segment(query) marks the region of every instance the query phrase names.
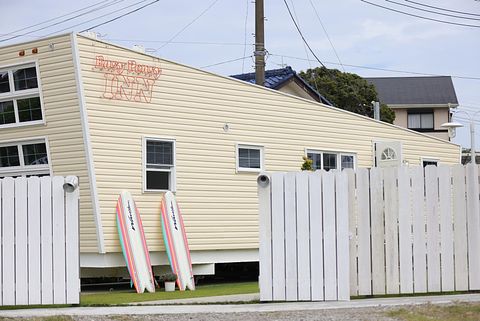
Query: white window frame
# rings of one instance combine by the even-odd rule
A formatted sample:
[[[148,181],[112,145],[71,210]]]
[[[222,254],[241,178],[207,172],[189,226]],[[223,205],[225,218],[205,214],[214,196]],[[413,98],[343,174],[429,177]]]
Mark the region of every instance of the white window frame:
[[[169,191],[176,192],[176,139],[169,137],[143,136],[142,139],[142,185],[144,193],[163,193]],[[147,169],[147,151],[146,147],[147,145],[147,141],[171,142],[173,147],[173,165],[170,170],[164,169]],[[155,171],[170,172],[170,189],[147,189],[147,170],[151,171]]]
[[[237,173],[245,172],[258,173],[264,171],[264,146],[259,144],[243,143],[237,143],[235,147],[236,170]],[[248,168],[240,167],[239,162],[239,150],[240,148],[245,149],[252,149],[259,150],[260,152],[260,168]]]
[[[10,92],[0,93],[0,102],[13,101],[15,117],[15,122],[7,124],[0,124],[0,129],[7,128],[27,126],[37,125],[42,124],[42,125],[46,124],[43,99],[41,85],[38,62],[37,60],[11,65],[0,66],[0,72],[8,72]],[[20,122],[19,118],[17,100],[30,98],[34,98],[39,96],[42,119],[32,121]],[[37,88],[16,91],[14,85],[13,70],[25,68],[29,68],[30,67],[35,67],[37,76]]]
[[[34,138],[30,138],[12,141],[4,141],[0,142],[0,147],[13,146],[17,145],[18,151],[18,155],[20,163],[20,166],[4,167],[0,167],[0,176],[4,177],[15,176],[28,176],[26,175],[34,176],[38,174],[44,175],[45,174],[49,175],[53,175],[51,160],[49,143],[47,137],[38,137]],[[22,145],[36,144],[39,143],[44,143],[46,147],[47,156],[48,164],[36,165],[25,165],[24,163],[23,150]]]
[[[424,161],[429,162],[435,162],[437,165],[438,166],[440,162],[440,159],[439,158],[429,157],[420,157],[420,164],[423,168],[423,163]]]
[[[335,169],[341,169],[341,156],[353,156],[353,165],[354,165],[353,169],[356,170],[357,166],[357,154],[352,152],[340,151],[326,150],[320,149],[306,148],[305,151],[305,156],[308,157],[308,153],[319,154],[321,154],[321,167],[322,171],[324,169],[323,156],[324,153],[331,154],[336,154],[337,158],[336,159],[337,168]]]

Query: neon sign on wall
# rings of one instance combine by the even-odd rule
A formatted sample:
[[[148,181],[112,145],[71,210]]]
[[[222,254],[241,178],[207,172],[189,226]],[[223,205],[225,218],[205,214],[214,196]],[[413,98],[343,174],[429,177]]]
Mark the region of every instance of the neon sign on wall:
[[[156,81],[160,76],[162,72],[162,68],[155,66],[141,64],[134,60],[129,60],[125,62],[107,59],[101,55],[95,57],[95,68],[104,72],[105,82],[103,97],[108,99],[117,100],[121,100],[150,103],[152,99],[153,88]]]

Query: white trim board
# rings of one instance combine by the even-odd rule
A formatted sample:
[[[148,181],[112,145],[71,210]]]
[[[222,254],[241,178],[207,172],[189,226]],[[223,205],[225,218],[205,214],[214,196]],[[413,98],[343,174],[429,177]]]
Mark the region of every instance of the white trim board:
[[[80,112],[82,127],[85,150],[85,154],[90,184],[91,197],[94,217],[96,228],[97,244],[99,253],[106,253],[105,244],[101,214],[97,190],[96,187],[96,178],[89,130],[88,115],[84,95],[83,83],[81,74],[80,61],[78,49],[77,37],[75,33],[71,33],[72,54],[75,71],[75,74]]]

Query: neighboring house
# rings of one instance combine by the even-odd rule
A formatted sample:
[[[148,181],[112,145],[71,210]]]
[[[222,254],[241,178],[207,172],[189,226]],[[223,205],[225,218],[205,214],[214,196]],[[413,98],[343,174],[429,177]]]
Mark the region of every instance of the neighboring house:
[[[300,77],[297,74],[289,65],[284,68],[265,71],[265,87],[277,90],[286,93],[307,99],[316,101],[331,106],[332,104],[308,83]],[[255,84],[255,73],[246,73],[244,74],[232,75],[231,77]]]
[[[452,80],[450,76],[435,76],[433,77],[394,77],[364,78],[370,83],[374,85],[377,91],[380,102],[389,106],[395,113],[395,119],[394,124],[446,140],[449,140],[447,129],[441,127],[441,124],[451,121],[451,115],[450,108],[454,108],[458,106],[458,102]]]
[[[315,161],[316,168],[333,169],[380,166],[405,163],[418,164],[426,157],[437,158],[442,164],[455,164],[460,162],[460,149],[458,145],[346,111],[232,78],[225,77],[77,34],[65,34],[0,48],[0,176],[39,175],[78,175],[80,182],[80,243],[82,276],[111,275],[126,270],[117,232],[115,207],[119,193],[128,189],[135,199],[142,218],[153,266],[168,265],[161,233],[160,214],[160,200],[166,189],[175,192],[183,213],[195,274],[213,273],[214,263],[258,261],[258,221],[256,176],[262,171],[299,171],[303,155],[310,155]]]

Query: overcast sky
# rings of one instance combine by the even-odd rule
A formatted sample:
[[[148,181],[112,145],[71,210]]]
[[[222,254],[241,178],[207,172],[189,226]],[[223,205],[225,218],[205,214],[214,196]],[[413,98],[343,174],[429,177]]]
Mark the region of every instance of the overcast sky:
[[[363,76],[413,76],[408,74],[353,67],[349,65],[443,75],[480,78],[480,28],[461,26],[430,21],[393,12],[356,0],[287,0],[307,40],[317,56],[328,67],[353,72]],[[129,47],[135,44],[143,45],[155,55],[224,75],[253,72],[253,58],[237,59],[252,55],[254,39],[254,0],[160,0],[154,4],[120,19],[94,29],[103,39]],[[0,0],[0,10],[3,14],[0,23],[0,35],[9,33],[101,2],[98,6],[77,13],[93,12],[63,23],[58,23],[72,15],[22,31],[14,32],[17,36],[55,23],[59,24],[7,41],[0,42],[0,46],[32,39],[57,32],[80,31],[149,3],[154,0],[120,0],[54,1]],[[265,39],[268,52],[267,69],[273,69],[287,64],[297,71],[320,65],[306,49],[289,16],[283,0],[265,0]],[[478,16],[444,11],[442,13],[471,18],[463,19],[418,11],[384,0],[367,0],[373,3],[431,18],[463,24],[480,25],[480,1],[470,0],[414,0],[417,2],[463,12],[474,13]],[[480,109],[480,80],[463,79],[453,78],[461,109],[471,113]],[[468,125],[464,113],[457,121],[467,124],[465,128],[459,129],[455,141],[469,148],[470,144]],[[316,10],[337,52],[343,67],[339,63],[316,14]],[[480,112],[475,118],[477,122],[476,146],[480,150]],[[392,0],[398,3],[409,5],[416,5],[404,0]],[[229,63],[218,64],[229,60],[237,60]],[[115,13],[110,12],[131,6]],[[109,13],[106,17],[91,20]],[[174,37],[171,43],[164,43]]]

